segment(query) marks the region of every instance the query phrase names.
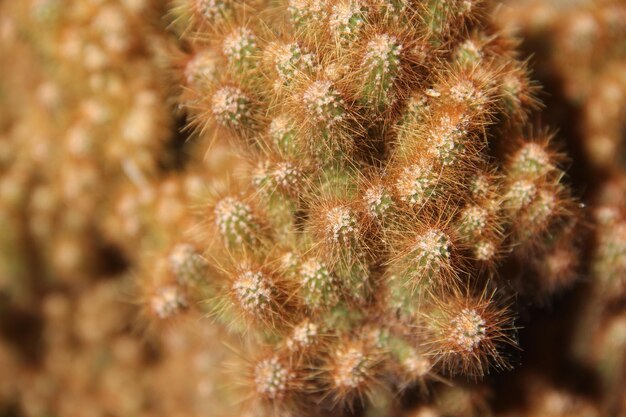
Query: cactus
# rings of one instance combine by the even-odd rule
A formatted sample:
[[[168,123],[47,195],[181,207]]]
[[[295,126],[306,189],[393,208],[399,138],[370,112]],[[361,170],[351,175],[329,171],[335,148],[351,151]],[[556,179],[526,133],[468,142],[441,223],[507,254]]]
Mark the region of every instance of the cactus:
[[[436,0],[91,0],[66,4],[57,0],[0,3],[0,105],[1,171],[0,306],[0,367],[16,376],[0,382],[0,414],[49,415],[103,414],[137,415],[348,416],[589,415],[618,414],[623,386],[625,229],[621,141],[623,134],[623,6],[611,0],[556,5],[529,0],[501,7],[496,1]],[[539,358],[550,355],[550,367],[523,353],[521,371],[483,380],[488,373],[507,371],[518,363],[518,328],[522,342],[539,341]],[[509,29],[521,21],[526,37],[540,32],[547,42],[520,44],[540,59],[525,61]],[[543,79],[549,89],[544,116],[556,130],[538,126],[539,88],[530,76]],[[549,300],[552,309],[547,318],[535,313]],[[545,333],[563,342],[553,349]],[[575,202],[580,193],[588,206]]]
[[[210,204],[213,220],[204,223],[222,244],[206,244],[205,258],[224,272],[214,277],[218,295],[206,301],[206,309],[227,314],[230,331],[242,333],[254,358],[256,349],[271,352],[252,364],[250,386],[266,411],[303,413],[306,394],[319,410],[368,407],[382,385],[394,389],[441,374],[479,377],[493,369],[508,369],[507,353],[515,344],[514,314],[499,295],[498,286],[507,280],[497,266],[507,260],[541,255],[566,229],[574,215],[568,187],[563,184],[562,158],[553,146],[553,135],[545,131],[532,135],[525,124],[527,113],[535,109],[535,88],[510,39],[481,23],[488,3],[431,1],[421,6],[408,2],[307,1],[281,1],[278,8],[259,1],[255,17],[234,7],[227,25],[218,24],[182,33],[184,41],[220,55],[228,70],[202,83],[188,83],[193,99],[186,104],[192,126],[226,137],[250,162],[248,185],[241,181],[240,192]],[[203,17],[189,17],[189,28]]]

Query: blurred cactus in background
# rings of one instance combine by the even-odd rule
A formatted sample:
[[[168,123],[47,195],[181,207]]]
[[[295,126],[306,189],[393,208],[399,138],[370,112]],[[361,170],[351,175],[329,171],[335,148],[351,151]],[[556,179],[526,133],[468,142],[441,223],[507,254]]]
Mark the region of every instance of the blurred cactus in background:
[[[0,383],[0,415],[349,416],[601,416],[626,410],[624,279],[625,188],[621,152],[625,124],[623,64],[626,52],[625,8],[618,2],[411,0],[32,0],[0,3],[0,135],[4,145],[0,153],[0,312],[0,367],[8,374]]]
[[[626,86],[624,82],[626,51],[626,5],[618,1],[545,2],[529,0],[510,4],[502,8],[496,20],[502,29],[520,34],[524,40],[523,48],[536,55],[533,60],[536,74],[552,96],[548,101],[544,116],[560,127],[575,158],[571,172],[574,180],[584,193],[589,206],[587,223],[593,230],[593,238],[586,244],[581,266],[585,273],[583,285],[573,296],[569,308],[574,314],[567,337],[571,342],[565,357],[577,366],[587,368],[597,385],[595,396],[600,407],[594,415],[620,415],[625,412],[626,370],[624,359],[624,282],[623,265],[625,253],[620,249],[623,232],[625,168],[623,154],[626,123]],[[578,400],[574,397],[565,401],[571,409]],[[570,415],[575,411],[554,411],[554,415]],[[568,381],[570,385],[583,382]]]
[[[3,13],[2,84],[3,126],[2,189],[3,195],[2,224],[16,233],[2,233],[2,276],[20,276],[13,283],[24,285],[33,280],[74,280],[96,272],[99,254],[108,244],[101,236],[103,219],[108,217],[112,198],[122,184],[130,184],[129,176],[138,188],[163,164],[171,164],[166,145],[171,139],[172,118],[152,49],[162,36],[142,14],[154,12],[148,2],[83,2],[79,4],[48,0],[2,3]],[[30,262],[25,258],[36,258],[39,262]]]
[[[611,170],[613,166],[623,164],[623,157],[620,150],[622,145],[625,118],[624,109],[626,82],[624,78],[626,53],[624,42],[626,35],[626,6],[621,1],[607,0],[571,2],[565,1],[547,2],[526,0],[510,7],[503,7],[499,19],[503,28],[509,31],[523,30],[524,37],[536,55],[536,73],[548,83],[558,84],[558,95],[567,100],[579,116],[574,120],[583,150],[595,170]]]
[[[149,1],[85,1],[34,0],[0,3],[0,136],[2,143],[0,162],[0,286],[2,386],[0,392],[1,414],[46,415],[141,415],[150,411],[150,350],[138,336],[129,273],[121,274],[142,252],[159,243],[157,237],[172,213],[170,207],[158,213],[152,205],[162,186],[161,172],[177,165],[172,108],[167,103],[167,87],[155,51],[166,38],[158,6]],[[142,202],[145,212],[120,212],[118,200]],[[177,195],[170,197],[180,207],[178,220],[188,205]],[[185,183],[183,178],[171,182]]]

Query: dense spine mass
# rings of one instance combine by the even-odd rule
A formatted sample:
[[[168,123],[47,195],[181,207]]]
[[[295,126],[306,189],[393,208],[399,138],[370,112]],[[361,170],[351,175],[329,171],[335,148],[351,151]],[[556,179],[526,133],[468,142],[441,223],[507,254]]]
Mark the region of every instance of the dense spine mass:
[[[255,412],[312,413],[366,406],[385,389],[391,392],[446,375],[481,376],[493,368],[508,369],[507,355],[515,348],[514,315],[499,284],[524,292],[527,284],[515,280],[526,258],[540,259],[570,234],[576,209],[565,185],[552,133],[525,125],[530,111],[537,107],[525,63],[518,58],[512,41],[496,32],[484,19],[492,5],[485,1],[292,0],[275,2],[181,1],[174,10],[185,48],[194,51],[181,75],[187,91],[179,97],[193,128],[230,141],[249,162],[227,195],[210,199],[198,241],[206,246],[201,258],[186,247],[177,247],[171,259],[175,271],[191,283],[202,270],[211,292],[185,284],[193,299],[211,293],[203,305],[225,325],[245,339],[240,350],[249,363],[247,374]],[[156,316],[163,318],[188,305],[167,288],[154,303]]]

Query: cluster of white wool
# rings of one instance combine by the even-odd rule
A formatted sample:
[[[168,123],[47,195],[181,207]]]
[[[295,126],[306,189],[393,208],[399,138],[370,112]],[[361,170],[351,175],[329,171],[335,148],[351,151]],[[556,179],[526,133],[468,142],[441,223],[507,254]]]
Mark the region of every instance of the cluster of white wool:
[[[292,20],[296,25],[321,23],[327,18],[326,1],[324,0],[289,0],[288,10],[291,16]]]
[[[539,143],[530,142],[523,145],[516,153],[513,157],[511,169],[515,172],[535,176],[544,175],[554,168],[553,167],[550,155],[546,151]]]
[[[435,228],[430,228],[424,233],[418,236],[412,248],[412,252],[415,257],[415,262],[418,268],[430,271],[441,267],[443,262],[448,261],[450,254],[450,238],[443,232]]]
[[[430,162],[423,158],[417,162],[403,169],[395,184],[397,190],[401,201],[407,202],[412,205],[418,205],[422,204],[434,194],[438,179],[434,173]]]
[[[343,40],[348,40],[358,33],[365,23],[365,15],[368,11],[367,7],[363,5],[361,1],[354,1],[353,0],[340,2],[333,6],[329,21],[329,25],[331,32],[335,34]]]
[[[525,179],[521,179],[512,183],[506,195],[507,202],[512,209],[519,210],[529,205],[535,197],[537,193],[537,187],[532,181]]]
[[[239,88],[232,86],[225,86],[216,91],[212,97],[211,104],[212,111],[216,119],[222,126],[229,127],[242,127],[251,115],[252,107],[250,98]]]
[[[359,233],[359,227],[357,219],[352,211],[349,207],[341,206],[337,206],[328,210],[326,214],[326,234],[334,243],[349,244]]]
[[[487,221],[489,213],[486,209],[480,206],[476,205],[471,205],[464,209],[461,215],[461,230],[471,234],[481,234],[487,225]]]
[[[254,231],[255,220],[252,209],[250,205],[233,197],[228,196],[222,199],[217,203],[214,210],[215,218],[215,223],[223,237],[228,241],[234,238],[234,243],[240,244],[246,241],[251,241],[255,239]]]
[[[462,310],[459,314],[450,321],[451,329],[450,338],[455,344],[457,348],[463,351],[470,352],[474,351],[478,346],[486,337],[487,324],[484,318],[482,318],[476,310],[467,308]]]
[[[306,302],[313,307],[318,307],[323,303],[329,304],[333,302],[334,289],[337,284],[335,277],[330,271],[325,263],[320,260],[315,258],[311,258],[304,262],[299,269],[299,276],[301,284],[306,292],[305,297]]]
[[[261,190],[271,195],[278,190],[289,193],[297,189],[304,177],[302,170],[297,167],[295,163],[288,161],[281,161],[272,164],[270,161],[264,160],[258,164],[253,173],[253,184]]]
[[[462,79],[449,88],[449,95],[452,100],[458,103],[463,103],[470,104],[473,109],[479,109],[483,108],[487,101],[487,98],[484,92],[478,89],[470,80]]]
[[[270,123],[269,130],[269,134],[274,144],[281,148],[281,144],[286,136],[290,135],[294,129],[293,123],[288,116],[282,114],[273,118]]]
[[[485,262],[492,260],[496,253],[496,248],[495,243],[484,240],[477,243],[474,248],[474,256],[477,260]]]
[[[271,307],[272,295],[273,291],[267,277],[263,272],[250,269],[244,269],[237,274],[232,287],[236,297],[243,309],[252,314],[257,314],[266,311]]]
[[[368,42],[363,60],[363,65],[367,70],[377,70],[376,79],[377,83],[380,83],[384,75],[389,74],[390,70],[397,67],[400,63],[400,53],[402,49],[402,45],[398,43],[397,38],[386,33],[376,35]]]
[[[254,377],[257,392],[271,399],[275,399],[281,397],[287,389],[289,382],[293,375],[280,361],[277,357],[272,357],[261,361],[255,366]]]
[[[462,62],[467,61],[470,63],[478,62],[483,56],[483,53],[479,45],[472,39],[467,39],[459,45],[455,53],[455,59]]]
[[[223,52],[231,63],[239,64],[253,57],[257,46],[256,37],[250,29],[246,27],[239,27],[234,30],[228,35],[225,38],[223,42]]]
[[[335,353],[333,373],[333,382],[337,387],[346,388],[356,388],[365,382],[369,371],[370,362],[363,351],[353,346],[338,349]]]
[[[431,362],[426,356],[418,354],[415,350],[411,349],[407,355],[402,361],[402,365],[407,372],[412,376],[417,378],[421,378],[425,376],[429,373],[432,368],[433,364]]]
[[[303,174],[301,170],[297,168],[295,164],[289,161],[282,161],[277,163],[271,172],[272,179],[275,184],[282,189],[288,191],[294,189],[303,178]]]
[[[482,198],[487,197],[491,187],[491,182],[487,175],[483,173],[480,173],[473,178],[470,184],[470,189],[473,195],[477,198]]]
[[[541,224],[548,220],[555,210],[557,205],[557,198],[553,192],[546,190],[540,190],[528,211],[527,215],[529,218],[531,224]]]
[[[197,87],[202,85],[211,83],[216,81],[218,76],[218,67],[219,59],[212,49],[205,49],[194,54],[192,58],[187,63],[184,69],[185,80],[187,85]]]
[[[209,22],[214,22],[221,18],[227,11],[229,6],[230,0],[195,0],[195,7],[199,15],[200,15]]]
[[[423,92],[419,91],[412,94],[409,98],[406,105],[406,114],[410,116],[417,115],[429,111],[429,96]]]
[[[435,157],[441,163],[445,166],[453,164],[463,152],[462,141],[467,133],[464,127],[465,119],[455,123],[449,115],[443,115],[438,121],[430,130],[429,134],[426,139],[428,146],[428,153]]]
[[[286,251],[280,258],[280,269],[284,271],[292,271],[296,270],[299,266],[299,258],[297,254],[293,251]]]
[[[199,282],[202,278],[207,269],[208,263],[197,251],[194,246],[186,243],[182,243],[175,246],[170,253],[168,260],[169,260],[170,268],[179,283],[183,285],[192,282]]]
[[[393,204],[392,198],[383,185],[378,184],[367,188],[364,193],[364,198],[368,212],[373,218],[381,218]]]
[[[178,286],[171,285],[158,288],[152,296],[150,300],[150,306],[152,313],[161,319],[166,319],[176,315],[188,307],[188,303],[186,295],[184,293]]]
[[[291,337],[287,341],[287,347],[293,351],[312,345],[318,335],[319,330],[319,326],[313,322],[305,320],[296,326],[293,330]]]
[[[289,83],[299,72],[311,72],[317,67],[316,62],[316,55],[303,49],[296,41],[290,43],[282,43],[274,46],[271,50],[273,54],[275,68],[280,79],[280,83],[277,79],[278,85]]]
[[[345,112],[344,101],[334,87],[332,82],[328,80],[319,80],[312,83],[303,94],[303,97],[307,110],[314,119],[325,127],[330,127],[343,120],[345,116]]]

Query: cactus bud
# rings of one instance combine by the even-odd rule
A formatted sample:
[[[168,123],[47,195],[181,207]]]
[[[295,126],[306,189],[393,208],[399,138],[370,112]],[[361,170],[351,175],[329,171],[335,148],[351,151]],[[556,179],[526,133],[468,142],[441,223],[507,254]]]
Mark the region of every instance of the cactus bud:
[[[256,266],[250,263],[243,263],[235,270],[231,277],[231,296],[238,311],[252,322],[260,322],[272,329],[278,325],[282,325],[287,321],[285,315],[288,299],[288,290],[279,276],[263,267]]]
[[[226,86],[217,90],[212,97],[211,102],[211,109],[214,116],[218,123],[223,126],[237,131],[242,129],[249,128],[252,123],[253,109],[253,102],[241,89],[231,86]]]
[[[313,310],[320,308],[331,308],[337,301],[337,283],[336,279],[325,264],[317,259],[311,258],[303,263],[299,270],[299,277],[303,299],[305,304]]]
[[[529,205],[533,200],[537,192],[537,188],[534,183],[527,180],[519,180],[511,184],[508,191],[505,195],[505,198],[508,206],[513,210],[519,210]]]
[[[294,154],[296,142],[296,130],[294,122],[286,115],[279,115],[271,120],[269,128],[269,135],[272,142],[279,152],[285,155],[289,155]]]
[[[480,376],[487,372],[490,363],[500,368],[506,368],[508,365],[497,349],[503,345],[510,345],[514,344],[513,334],[514,328],[510,314],[507,310],[496,305],[492,299],[493,295],[483,294],[477,298],[455,293],[450,297],[437,302],[438,306],[428,314],[428,319],[424,322],[434,332],[433,339],[429,343],[434,349],[434,355],[443,362],[443,366],[452,372],[462,372],[468,375]]]
[[[213,24],[225,18],[229,12],[232,6],[229,0],[195,0],[195,10],[198,16],[200,16],[207,24]]]
[[[510,168],[511,175],[529,178],[536,178],[545,175],[554,169],[549,153],[538,143],[532,142],[528,142],[523,145],[513,156],[511,161]]]
[[[316,343],[316,341],[319,336],[319,325],[308,320],[304,320],[295,327],[292,332],[286,343],[289,350],[294,351],[300,351],[306,349]]]
[[[219,64],[217,55],[210,49],[197,52],[190,58],[185,67],[184,70],[185,81],[187,85],[196,88],[202,88],[215,82],[218,80],[218,66]]]
[[[410,130],[411,126],[418,125],[423,122],[430,109],[429,97],[421,91],[416,91],[409,98],[405,109],[402,116],[402,127]],[[401,129],[402,132],[405,129]]]
[[[150,299],[150,311],[157,317],[162,320],[172,318],[188,308],[188,300],[181,288],[175,285],[168,285],[157,289]]]
[[[459,314],[452,318],[450,323],[451,327],[451,332],[449,336],[458,349],[468,352],[472,352],[481,342],[486,336],[486,322],[474,309],[463,309]]]
[[[417,237],[409,255],[411,262],[411,270],[416,273],[418,278],[426,277],[430,280],[448,264],[450,257],[450,249],[451,243],[449,237],[444,233],[438,229],[430,228]]]
[[[215,223],[226,245],[232,248],[236,248],[244,244],[252,246],[258,242],[261,230],[261,226],[253,212],[252,207],[248,204],[233,197],[225,197],[216,204],[214,209]]]
[[[427,150],[439,163],[445,166],[450,165],[457,161],[464,149],[464,138],[467,133],[462,120],[460,123],[454,123],[452,118],[446,115],[440,118],[431,128],[426,139],[428,146]]]
[[[208,264],[191,244],[179,244],[174,247],[169,256],[170,268],[180,285],[188,285],[191,283],[198,283],[203,281],[208,268]]]
[[[524,217],[525,222],[531,229],[536,230],[547,224],[549,219],[554,213],[558,202],[556,196],[550,190],[540,190],[534,201],[530,204]]]
[[[367,370],[368,362],[365,353],[353,347],[346,349],[338,350],[335,355],[335,363],[336,367],[335,374],[333,377],[334,384],[341,389],[354,389],[364,382],[367,376],[368,368]]]
[[[470,184],[470,191],[473,198],[478,200],[483,199],[488,197],[492,188],[492,182],[487,174],[481,173],[474,177]]]
[[[430,162],[425,159],[421,159],[409,166],[404,167],[402,171],[398,176],[395,184],[396,190],[399,196],[400,200],[405,202],[411,206],[419,206],[423,205],[433,197],[434,197],[437,190],[438,177]]]
[[[410,350],[402,360],[402,365],[405,371],[411,379],[423,379],[431,370],[433,365],[429,359],[423,355],[419,355],[415,350]]]
[[[270,309],[273,295],[273,290],[267,278],[262,272],[249,270],[244,270],[239,273],[233,284],[233,289],[243,309],[253,314],[259,312],[263,312]]]
[[[238,71],[242,72],[253,68],[255,65],[254,61],[259,52],[257,45],[256,37],[251,30],[245,27],[239,27],[226,36],[223,42],[223,51],[228,60],[229,64]]]
[[[312,83],[303,94],[303,98],[307,113],[311,119],[316,124],[323,129],[328,129],[340,122],[345,118],[345,105],[343,100],[333,86],[332,82],[327,80],[319,80]]]
[[[286,366],[282,363],[278,356],[273,356],[257,363],[254,369],[254,380],[257,393],[270,400],[275,400],[282,399],[285,395],[289,388],[290,383],[294,377],[293,372]]]
[[[272,54],[274,66],[279,78],[277,82],[277,87],[284,85],[289,85],[298,75],[303,74],[311,75],[316,67],[316,58],[314,54],[306,51],[296,42],[285,44],[277,44],[270,47],[270,54]]]
[[[379,372],[380,356],[375,349],[362,340],[341,340],[331,353],[326,371],[330,388],[334,394],[336,402],[341,403],[356,398],[363,398],[363,394],[370,394]]]
[[[326,3],[324,0],[289,0],[288,10],[290,14],[291,20],[295,27],[301,29],[321,24],[327,18]]]
[[[337,39],[338,43],[345,45],[356,39],[366,22],[366,16],[368,8],[359,1],[347,0],[339,2],[333,6],[329,24],[331,32]]]
[[[273,163],[266,161],[261,161],[255,170],[253,177],[253,184],[262,191],[271,196],[277,191],[287,195],[291,195],[296,196],[304,180],[304,174],[301,169],[292,162],[284,161]]]
[[[478,206],[469,206],[461,213],[460,226],[459,228],[462,235],[469,237],[482,234],[486,227],[489,214],[485,208]]]
[[[455,56],[454,57],[456,62],[465,67],[469,67],[470,68],[478,63],[482,59],[483,55],[480,47],[475,40],[471,39],[467,39],[458,46],[455,52]]]
[[[367,213],[373,218],[380,222],[383,220],[386,214],[393,204],[393,200],[391,194],[387,191],[383,185],[379,184],[377,185],[373,185],[367,188],[364,192],[363,198],[367,209]]]
[[[400,54],[402,47],[396,38],[387,34],[380,34],[373,37],[368,43],[362,65],[365,76],[361,93],[362,99],[376,110],[380,109],[391,104],[395,99],[393,93],[394,81],[398,75],[400,64]]]
[[[496,248],[495,244],[489,241],[483,240],[476,243],[474,247],[474,256],[476,260],[483,262],[488,262],[492,260],[496,254]]]
[[[358,220],[350,208],[345,206],[337,206],[330,209],[326,214],[326,233],[327,239],[335,244],[342,245],[348,245],[355,240],[360,233]]]

